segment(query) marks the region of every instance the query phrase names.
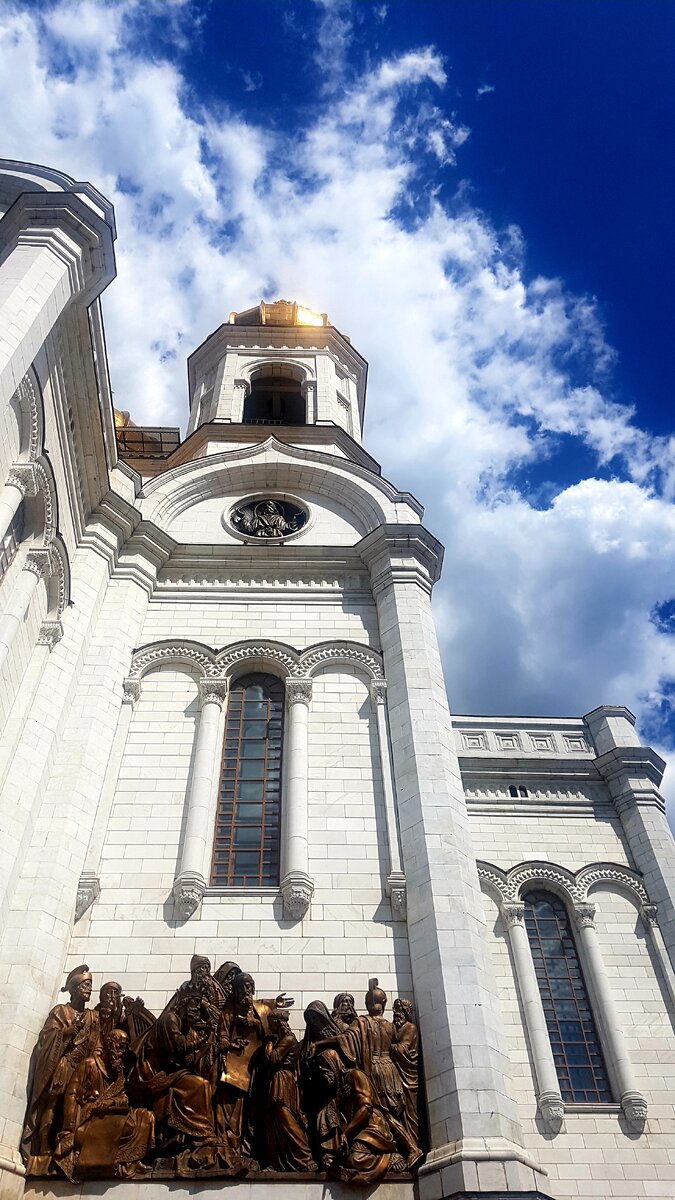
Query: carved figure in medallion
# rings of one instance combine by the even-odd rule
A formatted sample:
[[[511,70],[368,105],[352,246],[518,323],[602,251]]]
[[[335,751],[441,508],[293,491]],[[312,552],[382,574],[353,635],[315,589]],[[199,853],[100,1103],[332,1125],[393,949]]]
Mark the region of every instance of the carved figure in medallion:
[[[365,1073],[357,1068],[345,1068],[337,1052],[329,1049],[318,1055],[314,1067],[314,1075],[322,1094],[322,1103],[317,1116],[317,1135],[323,1169],[331,1176],[346,1182],[356,1181],[361,1184],[376,1183],[389,1171],[402,1171],[406,1165],[396,1150],[396,1146],[380,1108],[373,1088]]]
[[[233,510],[231,517],[232,523],[240,532],[253,537],[264,539],[277,539],[298,531],[305,524],[306,514],[298,507],[289,503],[269,499],[261,501],[245,503]]]
[[[120,1178],[128,1178],[151,1171],[141,1163],[154,1144],[154,1116],[148,1109],[131,1108],[125,1087],[124,1061],[129,1039],[125,1030],[113,1028],[97,1046],[93,1053],[76,1068],[66,1089],[63,1108],[63,1128],[57,1136],[54,1163],[71,1180],[111,1173]]]
[[[75,1069],[93,1050],[98,1040],[98,1014],[86,1008],[92,993],[92,977],[87,964],[82,964],[70,971],[62,991],[70,993],[70,1000],[53,1008],[44,1024],[32,1057],[29,1079],[29,1094],[26,1117],[20,1146],[23,1159],[30,1174],[46,1174],[51,1164],[54,1131],[61,1127],[64,1094]]]

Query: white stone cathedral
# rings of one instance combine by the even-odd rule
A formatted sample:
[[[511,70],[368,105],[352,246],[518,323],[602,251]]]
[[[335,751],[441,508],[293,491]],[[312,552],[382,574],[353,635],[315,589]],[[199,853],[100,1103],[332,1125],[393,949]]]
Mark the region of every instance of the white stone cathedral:
[[[190,417],[184,441],[175,429],[142,427],[113,409],[99,296],[115,275],[113,210],[95,188],[50,169],[2,160],[0,186],[0,1198],[108,1195],[111,1200],[226,1195],[235,1200],[315,1200],[359,1195],[349,1184],[317,1181],[111,1181],[90,1184],[27,1177],[20,1152],[31,1052],[71,968],[87,963],[97,990],[109,978],[158,1014],[188,974],[191,955],[235,961],[254,976],[259,995],[294,995],[291,1024],[301,1037],[305,1005],[349,990],[359,1007],[373,975],[389,996],[413,999],[424,1059],[425,1158],[416,1180],[386,1180],[369,1191],[381,1200],[581,1200],[675,1196],[675,857],[659,788],[664,762],[636,736],[630,711],[610,704],[578,718],[455,716],[449,711],[430,601],[443,549],[424,525],[421,503],[387,480],[362,444],[367,362],[327,318],[283,299],[229,315],[188,359]]]

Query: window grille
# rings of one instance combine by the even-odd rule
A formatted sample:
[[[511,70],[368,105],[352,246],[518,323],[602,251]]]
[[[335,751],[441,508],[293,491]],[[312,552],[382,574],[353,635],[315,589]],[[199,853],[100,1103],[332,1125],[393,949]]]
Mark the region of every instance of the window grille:
[[[0,583],[16,555],[21,541],[23,530],[23,501],[14,515],[6,533],[0,542]]]
[[[566,908],[558,897],[542,890],[533,890],[524,895],[525,921],[562,1096],[565,1102],[608,1103],[612,1100],[599,1040]]]
[[[268,674],[256,673],[240,678],[231,687],[228,702],[211,881],[211,886],[276,886],[279,882],[280,814],[284,700],[284,686],[278,678]]]

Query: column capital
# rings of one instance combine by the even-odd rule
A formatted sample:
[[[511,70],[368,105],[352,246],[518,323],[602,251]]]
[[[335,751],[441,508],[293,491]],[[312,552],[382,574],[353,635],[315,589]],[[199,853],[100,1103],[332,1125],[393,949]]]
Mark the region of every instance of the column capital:
[[[23,569],[28,571],[36,575],[38,579],[52,575],[52,556],[51,551],[47,548],[37,548],[29,551],[26,558]]]
[[[382,678],[380,679],[374,679],[371,681],[370,688],[371,697],[376,705],[383,705],[386,703],[387,689],[387,683],[386,679]]]
[[[217,704],[219,708],[222,708],[228,689],[228,680],[224,678],[214,678],[204,677],[199,680],[199,691],[201,704],[203,709],[205,704]]]
[[[595,917],[597,910],[597,906],[589,902],[582,902],[574,905],[574,918],[577,929],[581,930],[587,928],[595,928]]]
[[[11,468],[7,479],[7,483],[21,491],[24,497],[32,497],[38,494],[39,486],[38,476],[35,462],[27,462],[25,463],[15,463]]]
[[[311,703],[313,687],[313,681],[311,677],[290,677],[286,679],[286,699],[287,707],[290,708],[296,704],[301,703],[309,707]]]
[[[141,693],[141,682],[140,678],[126,677],[122,683],[123,693],[122,702],[134,706],[140,697]]]
[[[505,901],[500,906],[500,913],[504,927],[508,929],[518,925],[524,926],[525,916],[525,904],[521,901]]]
[[[45,620],[41,624],[37,640],[37,645],[46,645],[52,650],[63,637],[63,626],[61,620],[56,620]]]
[[[243,393],[245,399],[250,393],[250,381],[244,378],[235,378],[233,382],[233,387],[240,389]]]
[[[404,872],[394,870],[388,875],[386,886],[386,892],[390,900],[392,911],[392,915],[395,920],[406,920],[407,916],[407,905],[406,878]]]
[[[658,928],[658,906],[651,904],[643,904],[640,908],[640,915],[647,926],[654,928]]]

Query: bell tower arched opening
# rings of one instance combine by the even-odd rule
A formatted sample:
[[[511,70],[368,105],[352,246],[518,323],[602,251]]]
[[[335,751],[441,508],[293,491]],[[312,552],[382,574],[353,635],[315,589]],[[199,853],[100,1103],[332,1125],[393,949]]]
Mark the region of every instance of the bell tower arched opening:
[[[250,391],[244,402],[243,424],[251,424],[306,425],[306,401],[302,393],[300,381],[292,377],[268,374],[261,374],[251,380]]]

